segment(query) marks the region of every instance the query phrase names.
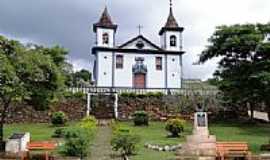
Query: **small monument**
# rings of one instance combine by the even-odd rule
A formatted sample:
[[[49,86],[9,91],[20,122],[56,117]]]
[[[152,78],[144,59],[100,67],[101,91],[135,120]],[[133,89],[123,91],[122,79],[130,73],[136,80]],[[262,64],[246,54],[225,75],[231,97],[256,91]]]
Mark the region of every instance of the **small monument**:
[[[184,145],[183,143],[182,149],[177,152],[178,157],[177,160],[206,160],[215,160],[216,158],[216,137],[213,135],[209,135],[208,125],[208,121],[207,112],[205,112],[203,107],[199,104],[198,104],[196,109],[196,113],[194,115],[194,123],[193,134],[188,136],[187,137],[187,141]]]
[[[30,133],[14,133],[8,140],[6,144],[6,146],[5,151],[9,153],[16,153],[14,154],[21,152],[27,151],[28,150],[27,147],[27,143],[31,142],[30,141]]]

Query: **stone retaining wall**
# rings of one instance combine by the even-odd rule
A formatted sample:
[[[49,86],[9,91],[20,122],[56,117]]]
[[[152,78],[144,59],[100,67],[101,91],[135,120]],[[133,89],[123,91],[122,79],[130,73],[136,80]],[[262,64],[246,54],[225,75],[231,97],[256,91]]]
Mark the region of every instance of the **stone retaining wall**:
[[[78,120],[82,118],[85,115],[86,111],[85,112],[86,106],[86,102],[82,100],[78,99],[72,99],[68,100],[64,100],[49,107],[51,108],[45,111],[36,111],[32,106],[25,104],[12,104],[12,105],[9,109],[8,114],[6,120],[7,123],[43,123],[50,122],[51,117],[52,113],[57,111],[61,111],[65,112],[69,119],[70,120]]]
[[[119,99],[119,103],[118,107],[119,117],[122,120],[132,119],[132,115],[135,111],[142,110],[147,111],[150,115],[151,119],[156,120],[162,120],[167,118],[165,117],[172,117],[176,116],[185,115],[187,116],[191,114],[195,111],[196,102],[197,101],[191,98],[193,97],[187,97],[172,95],[165,95],[167,96],[155,97],[126,97],[120,96]],[[215,112],[218,104],[215,100],[210,100],[208,103],[208,111]]]
[[[160,96],[134,96],[136,97],[121,96],[120,94],[118,102],[118,111],[120,120],[127,120],[131,119],[134,112],[139,110],[143,110],[148,112],[152,120],[166,120],[166,117],[172,117],[182,115],[189,115],[193,113],[197,102],[196,98],[192,97],[188,97],[172,95]],[[87,102],[85,100],[78,98],[69,98],[62,101],[53,105],[46,111],[37,111],[31,106],[24,104],[13,104],[8,112],[7,119],[7,123],[44,123],[49,122],[51,117],[52,113],[58,111],[64,111],[70,120],[76,120],[80,119],[85,115]],[[93,111],[95,111],[94,107],[98,107],[98,115],[108,115],[113,114],[113,104],[114,98],[111,98],[112,103],[108,103],[106,99],[108,99],[107,97],[102,95],[103,96],[98,96],[98,100],[94,100],[97,98],[92,98],[93,101],[92,104]],[[217,107],[217,103],[214,99],[210,99],[207,106],[209,111],[214,112]]]

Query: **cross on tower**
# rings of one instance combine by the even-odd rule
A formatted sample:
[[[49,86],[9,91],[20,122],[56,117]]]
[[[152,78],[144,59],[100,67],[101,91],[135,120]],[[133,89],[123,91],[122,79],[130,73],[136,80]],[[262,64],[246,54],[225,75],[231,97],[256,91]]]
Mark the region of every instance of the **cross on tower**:
[[[139,35],[141,35],[141,29],[144,27],[141,25],[138,26],[139,31]]]

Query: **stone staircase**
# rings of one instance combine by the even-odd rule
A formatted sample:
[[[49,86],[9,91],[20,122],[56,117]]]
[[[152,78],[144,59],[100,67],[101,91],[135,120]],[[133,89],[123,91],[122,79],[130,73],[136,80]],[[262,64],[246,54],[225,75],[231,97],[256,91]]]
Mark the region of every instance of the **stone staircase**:
[[[98,119],[110,119],[114,118],[114,101],[113,96],[107,95],[101,95],[97,96],[93,99],[92,108],[91,114],[95,116]]]

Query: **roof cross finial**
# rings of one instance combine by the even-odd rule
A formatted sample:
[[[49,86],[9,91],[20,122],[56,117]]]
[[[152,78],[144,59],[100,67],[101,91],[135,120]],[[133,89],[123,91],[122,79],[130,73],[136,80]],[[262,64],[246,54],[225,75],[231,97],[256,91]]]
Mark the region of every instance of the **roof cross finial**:
[[[170,13],[172,13],[172,7],[173,5],[172,0],[170,0]]]
[[[143,27],[142,25],[138,25],[139,35],[141,35],[141,31]]]

